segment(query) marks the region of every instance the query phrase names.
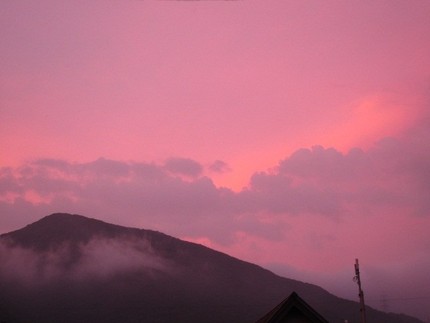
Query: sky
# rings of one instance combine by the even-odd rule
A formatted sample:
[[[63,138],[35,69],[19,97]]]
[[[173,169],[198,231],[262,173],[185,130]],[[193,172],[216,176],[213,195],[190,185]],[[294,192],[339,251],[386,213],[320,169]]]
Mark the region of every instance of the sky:
[[[317,284],[339,296],[357,300],[357,285],[353,282],[355,258],[359,258],[366,304],[388,311],[404,312],[430,321],[430,166],[430,2],[414,0],[366,1],[112,1],[17,0],[0,2],[0,234],[15,230],[54,212],[75,213],[122,225],[150,229],[202,244],[262,266],[284,276]]]

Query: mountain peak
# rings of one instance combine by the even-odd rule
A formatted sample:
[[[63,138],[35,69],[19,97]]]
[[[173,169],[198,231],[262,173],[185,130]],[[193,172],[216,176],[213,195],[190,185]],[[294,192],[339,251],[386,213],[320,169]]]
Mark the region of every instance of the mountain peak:
[[[35,224],[42,223],[54,223],[75,222],[79,221],[82,222],[91,222],[96,221],[100,223],[105,223],[105,222],[91,218],[76,214],[64,213],[55,213],[48,215],[33,223],[28,226],[34,226]]]
[[[90,220],[90,218],[80,215],[76,214],[64,213],[54,213],[44,217],[38,221],[35,222],[35,223],[43,221],[57,221],[62,220],[62,221],[66,220],[66,221],[71,219],[75,220],[77,219],[86,220]]]
[[[123,227],[98,220],[75,214],[61,213],[54,213],[43,218],[19,230],[1,235],[10,241],[15,245],[38,250],[45,250],[55,248],[59,246],[66,241],[72,243],[86,243],[95,236],[109,238],[115,237],[126,231],[133,230],[133,229]]]

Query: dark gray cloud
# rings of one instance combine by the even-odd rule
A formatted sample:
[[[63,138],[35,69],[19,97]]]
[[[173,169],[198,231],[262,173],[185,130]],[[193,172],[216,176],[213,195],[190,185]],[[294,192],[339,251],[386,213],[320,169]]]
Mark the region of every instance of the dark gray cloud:
[[[171,158],[166,161],[164,166],[166,170],[167,170],[173,174],[188,176],[193,178],[197,177],[201,175],[203,171],[203,166],[199,163],[191,159],[185,158]]]
[[[260,172],[252,176],[249,188],[242,191],[239,196],[250,209],[249,211],[263,211],[271,213],[284,214],[289,214],[314,213],[331,216],[339,215],[341,206],[337,192],[325,187],[320,187],[305,183],[295,184],[292,178],[279,173],[271,174],[264,172]]]
[[[210,165],[209,166],[209,170],[216,173],[225,173],[231,171],[231,170],[227,163],[223,161],[219,160],[217,160]]]

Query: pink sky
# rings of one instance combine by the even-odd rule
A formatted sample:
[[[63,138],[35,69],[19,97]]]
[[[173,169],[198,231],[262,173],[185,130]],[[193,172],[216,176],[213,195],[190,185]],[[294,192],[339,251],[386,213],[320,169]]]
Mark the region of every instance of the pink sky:
[[[352,281],[354,259],[360,258],[368,303],[380,308],[382,294],[388,299],[415,298],[415,301],[388,301],[388,311],[405,311],[427,320],[430,285],[430,131],[429,116],[430,56],[430,1],[339,2],[265,1],[28,1],[2,1],[0,5],[0,232],[12,231],[53,212],[77,213],[118,224],[154,229],[211,247],[261,265],[289,277],[316,283],[335,293],[355,300],[357,291]]]

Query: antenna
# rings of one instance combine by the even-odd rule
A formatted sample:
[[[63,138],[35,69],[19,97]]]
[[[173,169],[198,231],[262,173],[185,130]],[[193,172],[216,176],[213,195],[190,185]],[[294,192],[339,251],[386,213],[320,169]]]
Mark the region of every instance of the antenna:
[[[353,279],[358,285],[359,289],[360,307],[361,317],[361,321],[362,323],[366,323],[365,305],[364,300],[364,294],[361,286],[360,273],[359,268],[359,264],[358,259],[356,259],[354,267],[355,269],[355,275]]]

